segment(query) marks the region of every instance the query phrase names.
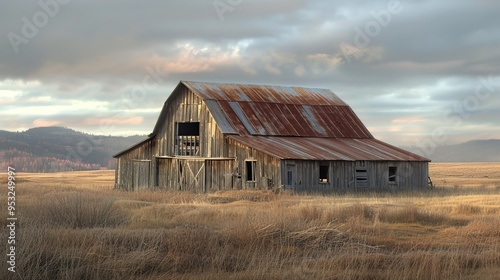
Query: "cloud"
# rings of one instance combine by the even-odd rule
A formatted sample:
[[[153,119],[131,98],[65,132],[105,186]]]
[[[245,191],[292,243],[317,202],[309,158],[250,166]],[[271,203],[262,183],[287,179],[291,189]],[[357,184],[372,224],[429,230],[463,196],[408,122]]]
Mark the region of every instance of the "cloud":
[[[409,117],[407,118],[397,118],[392,120],[391,122],[394,123],[406,124],[411,123],[416,123],[426,121],[423,118],[419,117]]]
[[[61,125],[61,122],[59,121],[53,121],[42,119],[37,119],[33,121],[33,126],[36,127],[42,127],[53,126],[57,126]]]
[[[105,124],[108,125],[132,125],[139,124],[143,123],[144,119],[144,118],[140,116],[130,117],[125,117],[121,114],[119,114],[111,118],[101,118],[93,117],[84,119],[82,123],[89,126],[97,126]]]
[[[16,130],[28,128],[36,124],[55,123],[87,131],[99,131],[99,123],[104,119],[114,122],[115,131],[107,134],[121,134],[133,131],[151,132],[162,104],[180,80],[192,80],[304,86],[330,88],[349,104],[377,136],[397,142],[406,142],[419,135],[431,134],[435,126],[448,126],[447,119],[441,116],[472,96],[484,76],[500,80],[500,29],[499,4],[492,1],[399,1],[402,9],[382,22],[379,17],[388,11],[389,0],[368,1],[272,0],[240,1],[220,18],[211,1],[122,1],[118,2],[86,1],[70,1],[49,18],[47,24],[37,27],[36,35],[19,45],[16,53],[7,35],[13,33],[22,36],[26,20],[33,23],[33,16],[43,10],[38,2],[5,1],[0,4],[0,16],[2,20],[0,46],[0,124],[3,129]],[[463,119],[462,126],[450,132],[450,138],[462,139],[475,136],[481,128],[486,135],[500,137],[495,119],[500,101],[500,85],[492,85],[494,90],[469,117]],[[369,40],[366,46],[356,45],[358,33],[363,31]],[[379,24],[379,32],[366,33],[369,24]],[[142,96],[139,102],[133,95],[140,92]]]

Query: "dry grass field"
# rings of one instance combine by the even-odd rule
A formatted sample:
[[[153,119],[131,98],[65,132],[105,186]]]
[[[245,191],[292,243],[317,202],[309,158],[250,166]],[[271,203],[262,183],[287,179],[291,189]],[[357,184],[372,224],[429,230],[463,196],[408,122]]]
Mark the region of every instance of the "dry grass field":
[[[41,174],[16,174],[16,212],[19,220],[16,230],[16,273],[7,272],[6,255],[0,266],[0,279],[500,279],[500,163],[464,163],[460,164],[430,164],[430,174],[437,188],[427,191],[403,193],[355,193],[324,195],[275,194],[269,191],[235,191],[207,194],[150,191],[128,192],[113,190],[114,172],[100,171]],[[6,176],[2,174],[0,203],[2,228],[6,228],[7,221]],[[7,246],[6,231],[2,230],[1,242]]]
[[[433,182],[439,186],[454,187],[478,187],[483,188],[488,187],[493,187],[500,188],[500,163],[430,163],[430,175],[433,179]]]

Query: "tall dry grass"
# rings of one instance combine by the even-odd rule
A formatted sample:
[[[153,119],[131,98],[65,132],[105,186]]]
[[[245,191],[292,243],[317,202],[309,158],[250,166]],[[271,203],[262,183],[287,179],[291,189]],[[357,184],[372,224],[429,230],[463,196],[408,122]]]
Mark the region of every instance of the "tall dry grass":
[[[26,181],[18,186],[19,219],[16,275],[7,273],[5,261],[1,263],[0,279],[496,279],[500,272],[500,193],[493,188],[464,190],[452,188],[438,188],[429,192],[314,195],[275,194],[264,191],[236,191],[202,195],[189,193],[148,191],[124,192],[113,190],[109,187],[38,184]],[[0,201],[0,207],[5,208],[5,201]]]

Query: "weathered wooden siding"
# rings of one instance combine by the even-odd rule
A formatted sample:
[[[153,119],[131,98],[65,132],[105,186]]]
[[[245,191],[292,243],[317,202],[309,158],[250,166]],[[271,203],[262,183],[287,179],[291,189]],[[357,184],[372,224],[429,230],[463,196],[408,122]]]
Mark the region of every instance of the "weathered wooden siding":
[[[227,142],[210,112],[205,104],[196,94],[182,86],[170,102],[167,109],[167,114],[164,119],[161,127],[156,137],[160,148],[158,151],[158,156],[175,156],[175,124],[179,122],[200,122],[200,142],[198,158],[189,159],[189,157],[172,159],[169,168],[169,178],[162,186],[173,189],[197,192],[215,191],[230,188],[232,185],[232,176],[228,174],[234,174],[233,164],[230,160],[218,161],[213,161],[209,158],[214,158],[227,157]]]
[[[134,190],[134,183],[138,184],[140,180],[142,186],[146,179],[144,178],[152,178],[154,168],[149,162],[149,170],[146,169],[145,165],[140,166],[133,164],[139,160],[150,160],[152,159],[155,147],[155,143],[152,139],[145,142],[124,154],[120,156],[117,160],[117,175],[115,179],[115,184],[116,188],[127,190]],[[139,168],[148,174],[144,174],[143,179],[138,179],[136,175],[135,178],[136,170]],[[150,184],[151,180],[148,179],[148,183]]]
[[[395,190],[402,189],[423,189],[427,187],[428,171],[428,162],[409,162],[377,161],[369,162],[369,176],[370,188],[375,189],[381,188],[382,189],[391,189]],[[396,176],[396,182],[389,182],[389,167],[397,167]]]
[[[133,184],[132,188],[135,190],[145,189],[149,187],[151,174],[150,169],[151,165],[151,161],[149,160],[132,160],[133,168]]]
[[[196,94],[184,87],[177,89],[181,92],[174,92],[175,96],[169,101],[166,117],[162,120],[162,125],[156,137],[158,142],[158,156],[175,156],[175,124],[179,122],[200,122],[200,148],[198,157],[222,157],[227,156],[227,145],[223,135],[207,107],[203,102]]]
[[[221,159],[178,157],[168,158],[154,158],[156,140],[146,142],[118,158],[116,184],[118,188],[129,190],[139,189],[146,186],[177,190],[186,190],[194,192],[209,192],[234,189],[268,189],[282,186],[300,192],[331,192],[336,190],[357,189],[367,189],[371,190],[386,189],[396,190],[401,189],[423,188],[427,187],[428,167],[428,162],[366,161],[367,179],[366,187],[362,188],[356,185],[356,161],[316,161],[294,160],[280,160],[258,151],[233,140],[228,141],[228,155],[231,158]],[[248,181],[246,177],[247,170],[245,165],[248,160],[255,161],[255,181]],[[328,165],[328,182],[319,182],[320,165]],[[289,165],[293,168],[293,185],[287,186],[287,171]],[[395,182],[389,182],[389,167],[397,167]]]
[[[229,160],[210,160],[206,159],[205,162],[205,183],[206,181],[205,190],[208,192],[213,192],[223,190],[230,190],[234,188],[234,178],[236,173],[234,168],[235,164],[235,160],[227,159]]]
[[[282,160],[280,169],[281,171],[281,178],[284,187],[299,192],[331,192],[337,190],[361,189],[376,190],[422,189],[427,186],[428,166],[428,162],[407,162],[385,161],[366,161],[367,177],[367,188],[362,188],[356,187],[355,179],[356,169],[356,162],[352,161],[327,161]],[[324,164],[328,165],[328,183],[320,183],[320,165]],[[389,167],[397,167],[396,182],[389,182]],[[291,185],[287,185],[287,171],[293,170],[293,181]]]
[[[234,170],[235,170],[235,176],[233,176],[233,189],[270,189],[278,187],[281,185],[280,160],[263,153],[233,140],[229,139],[229,156],[236,159]],[[255,181],[253,182],[246,180],[246,169],[245,162],[250,160],[251,161],[255,161]]]
[[[213,192],[223,190],[229,190],[233,189],[233,177],[235,173],[234,167],[235,163],[234,159],[206,158],[177,158],[157,158],[158,168],[155,187],[160,189],[179,190],[185,190],[198,193],[207,192]]]
[[[281,168],[282,172],[282,181],[285,188],[291,189],[300,192],[330,192],[350,188],[354,188],[354,167],[355,163],[351,161],[315,161],[293,160],[283,160]],[[328,165],[328,182],[320,183],[320,165]],[[292,175],[293,181],[291,185],[287,185],[287,166],[292,166],[294,174]]]
[[[188,190],[198,192],[232,188],[232,177],[227,174],[234,174],[234,162],[222,161],[209,161],[205,164],[205,159],[212,157],[228,157],[227,141],[224,137],[207,107],[199,97],[183,86],[169,101],[165,116],[161,122],[160,130],[151,141],[132,150],[118,157],[115,183],[118,188],[133,190],[138,184],[142,186],[147,183],[149,187],[165,188],[177,190]],[[161,158],[165,157],[175,157],[175,125],[179,122],[200,122],[200,129],[199,154],[191,160],[187,158]],[[134,160],[150,160],[148,175],[138,181],[137,175],[134,171]],[[144,164],[140,169],[145,170]]]
[[[368,189],[374,190],[383,189],[395,190],[402,189],[422,189],[427,186],[428,170],[428,162],[410,162],[388,161],[367,161],[368,183]],[[394,182],[389,182],[389,167],[397,167],[396,178]]]

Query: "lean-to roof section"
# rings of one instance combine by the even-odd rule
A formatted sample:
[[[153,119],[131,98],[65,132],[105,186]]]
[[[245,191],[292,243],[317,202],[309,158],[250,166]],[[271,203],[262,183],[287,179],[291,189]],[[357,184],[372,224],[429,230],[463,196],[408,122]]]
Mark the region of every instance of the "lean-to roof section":
[[[280,159],[313,160],[340,160],[351,161],[360,160],[383,161],[431,161],[428,159],[417,155],[375,139],[358,139],[295,137],[275,137],[253,136],[242,136],[230,135],[229,138],[233,140]]]

